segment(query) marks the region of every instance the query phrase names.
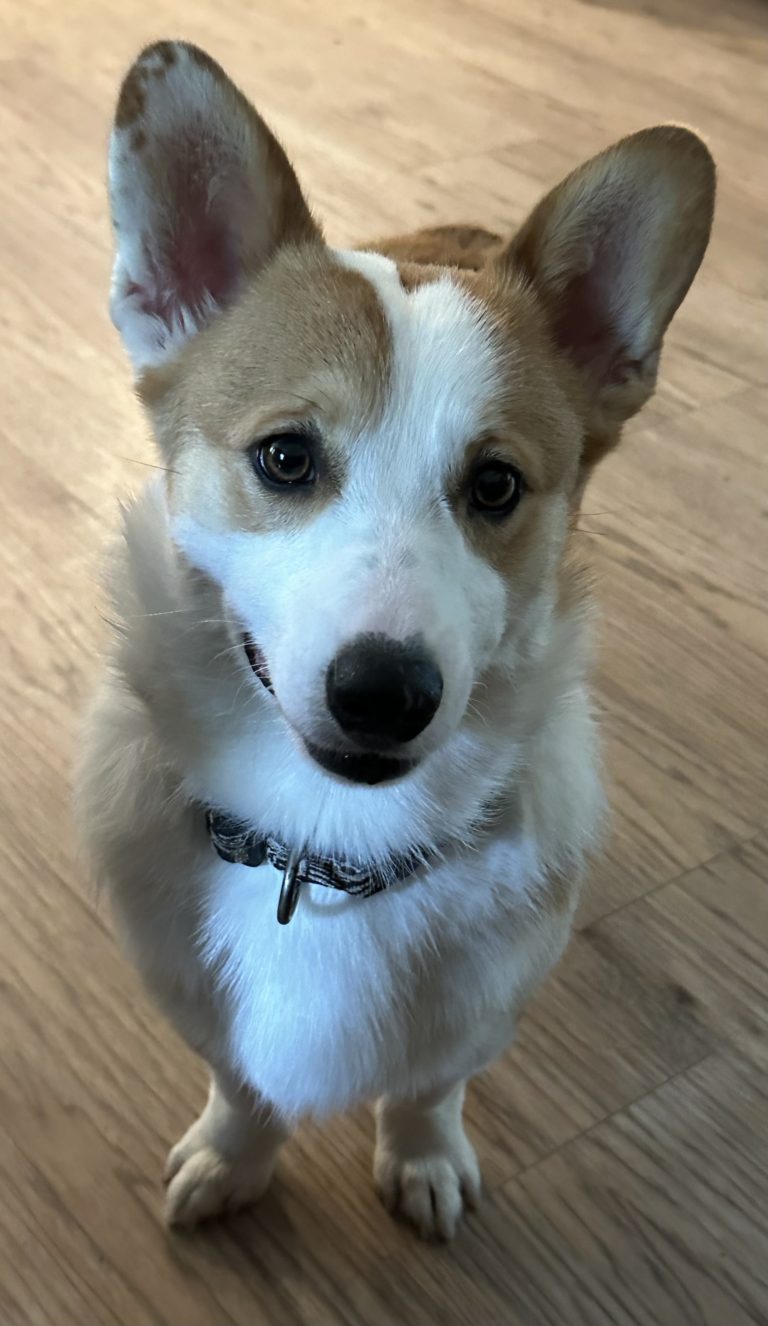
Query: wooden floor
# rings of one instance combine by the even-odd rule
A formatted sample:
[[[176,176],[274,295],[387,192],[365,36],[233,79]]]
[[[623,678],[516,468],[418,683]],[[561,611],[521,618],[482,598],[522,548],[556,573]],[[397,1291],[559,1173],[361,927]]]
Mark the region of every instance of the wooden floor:
[[[765,824],[767,499],[766,260],[765,7],[756,0],[246,0],[91,0],[0,0],[0,343],[2,350],[0,549],[4,702],[0,709],[0,1326],[314,1326],[443,1323],[447,1326],[737,1326],[768,1321],[768,842]],[[468,1115],[488,1179],[485,1204],[450,1250],[421,1247],[378,1208],[370,1184],[371,1119],[365,1115],[303,1130],[286,1151],[274,1190],[256,1213],[188,1237],[168,1237],[161,1226],[159,1177],[164,1153],[201,1104],[203,1073],[145,1002],[90,894],[72,842],[67,795],[77,713],[87,693],[102,635],[96,588],[99,551],[116,518],[116,495],[141,482],[151,453],[106,306],[110,253],[104,194],[104,147],[117,80],[138,45],[155,36],[187,35],[209,47],[249,91],[285,140],[336,242],[441,219],[469,219],[512,229],[544,188],[584,156],[625,132],[663,118],[691,122],[707,135],[720,167],[719,209],[710,256],[669,338],[659,394],[587,494],[584,551],[595,566],[604,619],[599,687],[615,816],[613,836],[585,899],[579,931],[562,966],[526,1019],[516,1049],[472,1088]]]

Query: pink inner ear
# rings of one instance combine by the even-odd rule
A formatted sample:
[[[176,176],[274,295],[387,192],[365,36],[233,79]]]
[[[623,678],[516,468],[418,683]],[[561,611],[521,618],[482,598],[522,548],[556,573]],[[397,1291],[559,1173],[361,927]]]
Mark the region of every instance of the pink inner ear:
[[[143,241],[146,266],[151,279],[142,287],[144,311],[158,317],[170,328],[183,323],[190,315],[196,322],[213,305],[224,306],[232,298],[240,277],[238,247],[236,241],[236,190],[226,176],[222,161],[213,162],[215,146],[201,137],[170,145],[161,156],[170,163],[164,186],[167,214],[165,233]]]
[[[582,368],[586,369],[596,382],[604,381],[616,354],[618,338],[593,270],[588,273],[575,278],[560,297],[554,328],[556,342]]]
[[[574,277],[556,301],[554,328],[556,341],[597,385],[623,380],[631,360],[631,310],[622,307],[623,293],[632,288],[632,266],[637,260],[631,246],[632,207],[626,203],[613,206],[597,224],[590,269]]]

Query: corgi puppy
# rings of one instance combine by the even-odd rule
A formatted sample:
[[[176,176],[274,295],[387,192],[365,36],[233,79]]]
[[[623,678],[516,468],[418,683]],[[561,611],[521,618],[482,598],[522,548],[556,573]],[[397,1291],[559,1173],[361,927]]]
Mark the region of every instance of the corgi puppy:
[[[385,1204],[428,1238],[449,1239],[480,1194],[479,1166],[461,1121],[465,1082],[508,1047],[523,1006],[565,949],[586,857],[599,837],[603,803],[590,691],[590,597],[571,546],[572,519],[589,473],[654,389],[663,336],[705,253],[713,213],[714,167],[706,146],[689,130],[669,124],[636,132],[573,171],[509,238],[469,227],[438,228],[348,251],[328,245],[282,148],[250,104],[209,55],[183,42],[158,42],[141,53],[121,87],[110,148],[109,185],[116,248],[110,308],[136,373],[136,387],[167,469],[128,509],[111,573],[116,636],[88,721],[76,792],[80,825],[126,949],[165,1016],[211,1068],[209,1101],[167,1161],[167,1220],[188,1224],[258,1199],[295,1122],[376,1101],[375,1184]]]

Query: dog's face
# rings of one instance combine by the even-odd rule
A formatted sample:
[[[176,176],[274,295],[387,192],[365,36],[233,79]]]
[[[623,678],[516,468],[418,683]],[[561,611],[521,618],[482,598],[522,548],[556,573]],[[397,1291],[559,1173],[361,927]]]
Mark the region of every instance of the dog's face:
[[[174,445],[170,491],[177,540],[194,564],[205,569],[224,588],[235,642],[248,635],[256,668],[265,668],[286,719],[324,766],[368,780],[391,777],[442,744],[462,721],[472,692],[505,643],[507,658],[550,606],[582,444],[579,417],[558,381],[535,302],[520,289],[511,320],[494,307],[495,290],[478,278],[461,282],[434,269],[413,287],[390,261],[373,255],[335,255],[320,247],[280,254],[231,311],[191,345],[171,384],[163,374],[160,415],[173,414],[168,436]]]
[[[558,571],[588,462],[614,443],[622,422],[652,393],[662,334],[692,279],[706,245],[712,206],[712,162],[700,141],[683,129],[647,130],[595,159],[546,198],[517,236],[480,272],[399,264],[376,254],[333,251],[323,242],[284,154],[254,111],[208,57],[180,43],[162,43],[142,55],[123,85],[111,150],[110,177],[117,250],[111,309],[140,374],[138,386],[170,464],[169,495],[175,539],[190,561],[221,585],[233,645],[251,665],[254,685],[268,684],[306,753],[333,774],[369,784],[403,776],[459,728],[490,670],[502,666],[513,682],[517,659],[531,655],[557,601]]]

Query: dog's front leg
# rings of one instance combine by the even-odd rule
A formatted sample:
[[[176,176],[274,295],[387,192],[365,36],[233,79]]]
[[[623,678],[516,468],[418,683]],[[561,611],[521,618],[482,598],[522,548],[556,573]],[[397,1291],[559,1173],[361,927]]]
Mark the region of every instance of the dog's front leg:
[[[407,1217],[424,1239],[448,1240],[453,1237],[464,1210],[476,1208],[480,1194],[480,1174],[475,1152],[465,1133],[462,1116],[465,1083],[459,1082],[450,1089],[404,1102],[382,1099],[376,1106],[377,1136],[374,1163],[374,1177],[378,1193],[389,1212]]]
[[[260,1197],[269,1185],[280,1147],[290,1131],[253,1092],[237,1084],[227,1072],[213,1072],[207,1104],[199,1117],[170,1152],[165,1175],[167,1184],[166,1217],[169,1224],[188,1225],[244,1207]]]

